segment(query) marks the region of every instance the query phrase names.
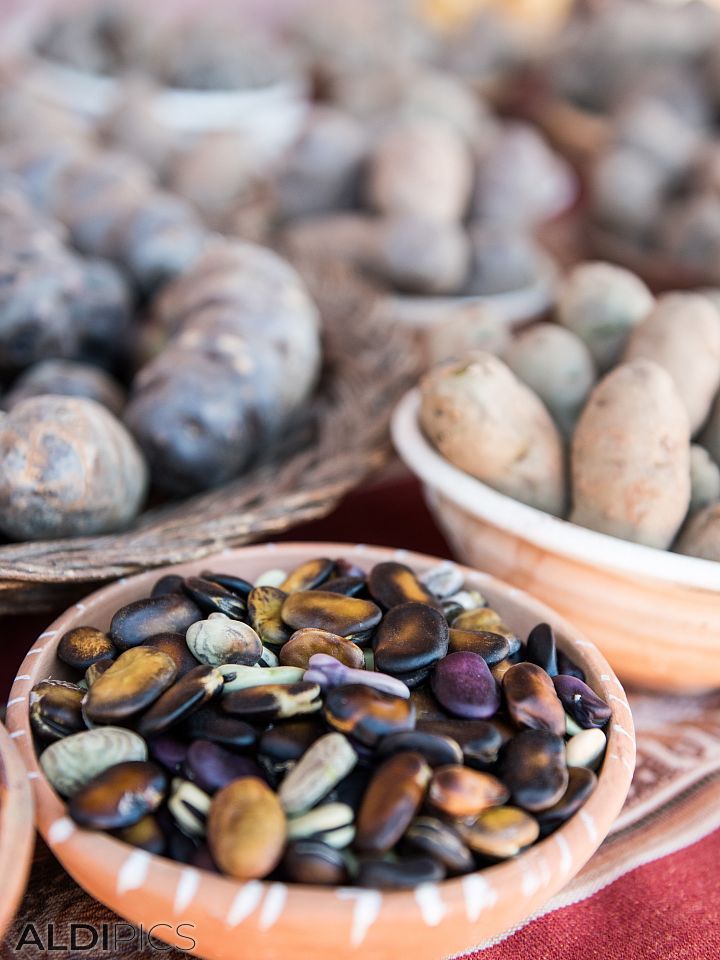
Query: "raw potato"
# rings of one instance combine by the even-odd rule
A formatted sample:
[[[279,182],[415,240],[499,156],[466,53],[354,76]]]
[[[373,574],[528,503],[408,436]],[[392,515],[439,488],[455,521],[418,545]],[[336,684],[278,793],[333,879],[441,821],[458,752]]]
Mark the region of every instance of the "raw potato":
[[[9,411],[20,402],[30,397],[48,394],[67,396],[85,397],[97,401],[118,416],[126,402],[123,388],[107,372],[88,364],[67,360],[43,360],[29,368],[20,375],[2,401],[2,406]]]
[[[707,418],[713,399],[720,384],[720,313],[705,296],[689,293],[670,293],[660,297],[652,311],[633,332],[627,345],[624,358],[629,361],[642,358],[654,361],[669,373],[687,410],[693,435]]]
[[[165,290],[157,305],[158,324],[173,337],[164,350],[137,373],[124,416],[147,458],[155,485],[171,493],[185,495],[220,484],[239,474],[261,445],[270,442],[311,393],[320,367],[319,315],[297,272],[271,250],[238,241],[221,243],[209,250],[195,268]]]
[[[568,329],[552,323],[538,323],[516,334],[504,356],[505,361],[515,374],[535,392],[545,404],[565,437],[570,438],[583,406],[595,382],[595,370],[592,357],[586,345]]]
[[[473,179],[473,165],[469,148],[463,137],[451,126],[441,120],[417,117],[403,120],[392,125],[381,137],[371,152],[368,175],[367,194],[370,206],[382,214],[408,214],[446,221],[459,221],[464,215],[469,202]]]
[[[547,512],[562,515],[565,503],[565,489],[562,439],[548,412],[536,395],[520,382],[503,362],[488,352],[476,352],[460,361],[443,365],[428,373],[422,381],[421,423],[430,440],[450,462],[503,493]]]
[[[377,259],[376,270],[398,290],[416,294],[451,294],[460,290],[467,279],[470,263],[470,244],[468,236],[462,225],[451,222],[445,223],[423,217],[411,216],[397,216],[388,218],[382,225],[376,255]]]
[[[689,521],[678,540],[675,551],[682,554],[720,562],[720,502],[715,502],[694,515]]]
[[[90,399],[44,395],[23,400],[0,420],[0,526],[6,535],[21,540],[102,534],[124,529],[138,513],[145,498],[148,479],[146,466],[131,436],[106,408]]]
[[[714,462],[705,448],[694,443],[691,447],[691,493],[690,512],[697,512],[715,501],[720,500],[720,467]]]
[[[619,365],[596,386],[580,418],[572,443],[572,480],[573,508],[570,521],[613,536],[664,549],[670,546],[687,512],[690,500],[690,434],[687,413],[668,373],[656,364],[645,359]]]
[[[630,332],[651,310],[655,301],[647,286],[636,276],[624,268],[601,262],[587,262],[578,265],[569,272],[558,294],[557,315],[559,323],[571,330],[585,342],[593,356],[600,373],[604,373],[618,362]]]

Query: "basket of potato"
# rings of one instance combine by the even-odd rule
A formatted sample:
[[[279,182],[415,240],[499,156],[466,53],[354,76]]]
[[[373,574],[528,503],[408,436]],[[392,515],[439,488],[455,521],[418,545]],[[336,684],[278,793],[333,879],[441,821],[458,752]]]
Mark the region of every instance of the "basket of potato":
[[[432,369],[397,409],[393,435],[401,455],[425,483],[429,503],[459,554],[538,594],[572,618],[606,653],[617,670],[633,682],[675,689],[697,689],[720,684],[720,435],[720,312],[712,293],[672,292],[655,298],[639,278],[620,267],[593,261],[572,268],[561,287],[552,320],[520,330],[500,356],[479,350]]]

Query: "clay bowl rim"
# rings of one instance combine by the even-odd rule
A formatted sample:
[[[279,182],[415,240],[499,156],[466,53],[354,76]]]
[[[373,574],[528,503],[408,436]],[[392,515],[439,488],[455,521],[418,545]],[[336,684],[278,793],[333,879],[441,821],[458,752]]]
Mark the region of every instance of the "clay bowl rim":
[[[521,607],[538,622],[549,621],[558,633],[558,646],[572,656],[588,673],[590,681],[612,708],[605,761],[598,775],[598,785],[581,810],[552,834],[515,858],[468,875],[426,885],[441,896],[445,911],[443,923],[461,915],[467,922],[471,909],[471,898],[480,896],[476,883],[497,894],[497,907],[519,897],[524,904],[543,889],[543,904],[580,870],[603,841],[626,799],[635,765],[635,735],[631,712],[622,686],[602,654],[560,615],[527,594],[485,573],[457,564],[469,582],[496,595],[500,607]],[[106,834],[77,828],[68,817],[66,806],[47,781],[39,765],[29,723],[28,694],[33,685],[48,676],[47,668],[39,669],[49,648],[55,649],[63,633],[72,626],[93,621],[93,610],[120,595],[123,603],[147,594],[155,580],[169,572],[194,572],[215,565],[242,573],[243,562],[267,557],[268,567],[301,561],[317,555],[348,556],[368,564],[394,558],[422,570],[443,562],[442,558],[393,548],[322,542],[259,544],[220,553],[212,557],[152,570],[120,580],[93,593],[63,613],[39,637],[26,656],[12,689],[8,720],[9,729],[22,732],[18,740],[36,801],[38,830],[71,876],[73,864],[91,853],[100,875],[113,876],[138,850]],[[169,902],[188,870],[219,899],[231,901],[248,884],[143,852],[142,859],[149,865],[147,877],[164,878],[161,896]],[[346,891],[359,892],[357,887],[323,887],[250,880],[264,890],[282,886],[288,890],[284,910],[290,913],[290,925],[318,915],[309,911],[338,909]],[[434,926],[414,890],[406,891],[381,891],[382,901],[387,900],[394,924],[401,921],[415,925],[422,919]],[[119,909],[112,899],[105,901],[114,909]],[[87,891],[92,895],[94,885],[87,883]],[[523,908],[522,919],[533,911]],[[550,870],[548,859],[556,862]]]
[[[0,875],[3,879],[3,895],[0,899],[0,942],[16,912],[26,887],[29,875],[35,836],[34,799],[24,762],[14,741],[4,726],[0,722]]]
[[[639,578],[660,580],[672,584],[713,592],[720,592],[720,563],[705,559],[687,556],[627,541],[585,528],[520,502],[493,489],[481,481],[456,467],[434,449],[423,433],[419,420],[421,399],[420,388],[412,388],[400,401],[392,416],[391,429],[394,446],[407,467],[425,483],[469,513],[547,551],[596,568],[612,570]]]

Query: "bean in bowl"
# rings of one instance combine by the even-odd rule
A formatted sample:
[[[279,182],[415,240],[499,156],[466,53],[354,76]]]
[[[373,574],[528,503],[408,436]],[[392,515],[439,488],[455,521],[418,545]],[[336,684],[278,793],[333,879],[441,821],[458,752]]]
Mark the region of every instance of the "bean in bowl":
[[[569,820],[594,790],[605,749],[610,707],[586,684],[582,670],[556,649],[551,626],[538,623],[526,638],[517,636],[450,562],[419,575],[399,561],[380,562],[367,571],[343,559],[314,558],[289,571],[268,571],[253,583],[211,570],[193,578],[163,577],[149,595],[116,610],[107,633],[86,625],[63,635],[57,655],[78,674],[75,682],[46,679],[34,687],[30,700],[31,724],[41,747],[40,766],[56,791],[67,800],[69,815],[80,827],[103,830],[149,852],[241,879],[272,877],[307,884],[403,888],[464,874],[515,856]]]

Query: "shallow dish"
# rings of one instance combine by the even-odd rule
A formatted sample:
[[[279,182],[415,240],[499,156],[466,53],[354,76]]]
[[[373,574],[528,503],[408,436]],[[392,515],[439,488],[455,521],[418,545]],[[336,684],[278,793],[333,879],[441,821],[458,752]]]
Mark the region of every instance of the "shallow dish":
[[[10,735],[2,724],[0,725],[0,943],[16,912],[26,886],[29,873],[35,836],[32,793],[24,764]]]
[[[112,614],[119,606],[146,594],[163,571],[151,571],[100,590],[67,611],[42,634],[25,659],[13,689],[9,719],[32,777],[39,829],[64,867],[89,893],[137,925],[168,924],[157,928],[156,936],[187,948],[187,933],[196,942],[192,952],[213,960],[237,958],[239,941],[244,955],[270,960],[372,957],[376,960],[392,960],[411,951],[415,960],[431,960],[467,949],[505,931],[537,910],[583,866],[605,837],[627,794],[634,766],[635,746],[632,718],[622,689],[601,654],[564,620],[529,596],[484,574],[464,569],[467,582],[481,590],[511,628],[523,635],[540,620],[552,623],[560,647],[585,670],[589,683],[612,707],[607,751],[597,787],[581,811],[554,834],[514,860],[440,884],[427,884],[413,891],[384,893],[357,888],[325,888],[254,881],[239,883],[136,850],[107,835],[77,828],[67,816],[65,806],[40,771],[30,731],[27,699],[30,688],[42,678],[69,676],[55,654],[62,633],[82,623],[107,628]],[[438,563],[437,558],[384,548],[325,543],[300,543],[252,546],[170,569],[188,575],[211,566],[252,579],[268,568],[290,568],[313,556],[348,557],[364,566],[399,558],[420,572]],[[172,932],[180,922],[194,925],[177,934]]]
[[[419,426],[420,391],[414,390],[407,394],[395,411],[392,427],[394,444],[403,460],[424,484],[427,502],[460,559],[524,588],[569,618],[600,648],[623,680],[659,689],[693,691],[720,686],[720,563],[671,553],[625,541],[577,526],[507,497],[452,465],[432,447]]]

